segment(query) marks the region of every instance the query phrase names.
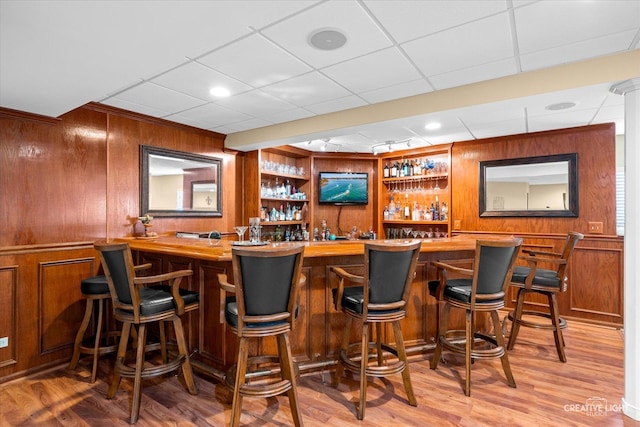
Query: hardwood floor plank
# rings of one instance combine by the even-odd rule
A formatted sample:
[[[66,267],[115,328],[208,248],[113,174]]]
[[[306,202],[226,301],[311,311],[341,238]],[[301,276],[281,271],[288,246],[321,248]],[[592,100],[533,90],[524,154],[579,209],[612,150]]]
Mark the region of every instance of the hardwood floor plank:
[[[428,360],[414,360],[410,364],[413,385],[419,407],[409,407],[401,378],[369,379],[365,419],[360,423],[356,418],[356,404],[358,400],[358,377],[347,373],[338,388],[331,387],[329,371],[308,373],[300,378],[298,389],[303,420],[307,426],[337,427],[350,426],[394,427],[441,426],[640,426],[621,412],[620,403],[623,392],[623,334],[618,330],[571,322],[565,332],[567,363],[559,363],[552,336],[549,332],[522,328],[515,348],[508,353],[517,388],[509,388],[499,361],[476,361],[472,368],[471,397],[463,394],[464,361],[445,351],[445,363],[440,363],[437,370],[430,370]],[[124,378],[114,400],[105,399],[112,360],[101,360],[97,382],[89,384],[89,363],[83,360],[75,372],[62,367],[0,384],[0,426],[128,426],[132,383]],[[144,381],[140,417],[137,427],[190,426],[223,426],[229,423],[231,407],[227,387],[204,377],[195,377],[199,395],[193,397],[185,389],[180,377],[168,376]],[[270,399],[244,399],[241,426],[290,426],[292,422],[288,399],[284,396]],[[597,399],[608,404],[606,413],[596,413],[585,405]]]

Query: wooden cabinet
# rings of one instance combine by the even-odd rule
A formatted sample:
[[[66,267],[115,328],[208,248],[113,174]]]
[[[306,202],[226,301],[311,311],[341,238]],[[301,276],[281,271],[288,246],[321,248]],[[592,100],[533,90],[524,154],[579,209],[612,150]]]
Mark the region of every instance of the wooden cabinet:
[[[248,192],[256,195],[245,202],[247,217],[261,217],[262,235],[263,240],[301,239],[303,232],[311,221],[311,213],[312,187],[310,178],[311,164],[311,157],[308,151],[292,147],[285,146],[259,150],[248,155],[247,159],[252,169],[259,170],[255,177],[249,176],[248,186],[255,186],[258,192]]]
[[[450,232],[451,204],[449,169],[451,162],[451,145],[389,153],[379,159],[380,181],[380,196],[382,211],[379,215],[379,228],[384,234],[384,238],[403,238],[408,237],[435,238],[448,236]]]

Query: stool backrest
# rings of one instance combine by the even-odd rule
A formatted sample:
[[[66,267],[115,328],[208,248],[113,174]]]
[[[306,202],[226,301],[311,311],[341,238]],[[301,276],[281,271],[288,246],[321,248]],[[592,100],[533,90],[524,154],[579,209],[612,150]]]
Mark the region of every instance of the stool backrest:
[[[385,309],[381,306],[395,303],[406,302],[410,292],[410,287],[414,277],[421,245],[421,241],[385,241],[381,242],[371,242],[365,244],[365,266],[364,301],[365,305],[363,309],[367,311],[367,306],[373,306],[377,309]]]
[[[472,304],[476,301],[503,299],[510,282],[514,265],[520,251],[522,243],[522,239],[516,237],[515,239],[491,241],[492,240],[478,240],[476,243],[476,248],[474,264],[474,275],[472,283],[472,289],[471,300]]]
[[[240,332],[245,325],[251,323],[264,323],[270,320],[274,321],[286,319],[291,325],[294,321],[301,275],[304,245],[274,249],[270,247],[242,248],[232,247],[232,259],[236,292],[236,301],[238,309],[238,331]]]
[[[135,272],[134,265],[130,249],[127,243],[120,243],[114,244],[98,242],[93,245],[99,252],[111,294],[114,309],[123,309],[133,311],[137,319],[139,317],[140,301],[138,293],[134,291],[135,287],[133,281],[135,277]]]
[[[561,259],[566,260],[566,263],[559,264],[558,272],[558,276],[561,280],[565,280],[566,276],[566,270],[569,264],[569,261],[574,250],[579,240],[583,239],[584,235],[580,233],[572,231],[568,233],[564,248],[563,249],[560,256]]]

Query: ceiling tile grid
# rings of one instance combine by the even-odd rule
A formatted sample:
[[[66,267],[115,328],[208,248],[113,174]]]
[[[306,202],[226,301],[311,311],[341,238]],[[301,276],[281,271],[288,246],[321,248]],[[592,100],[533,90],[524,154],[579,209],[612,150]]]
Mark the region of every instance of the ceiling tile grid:
[[[218,1],[18,2],[0,0],[0,106],[54,116],[93,101],[217,132],[229,134],[462,86],[640,48],[640,0],[476,0],[436,0]],[[412,139],[416,145],[429,144],[613,121],[620,127],[623,122],[623,97],[608,97],[609,84],[478,106],[319,132],[284,141],[310,150],[321,150],[328,140],[339,140],[333,147],[343,151],[367,152],[382,141]],[[324,50],[311,46],[308,39],[315,31],[325,29],[339,30],[346,36],[346,44],[337,50]],[[544,108],[551,103],[572,101],[577,105],[569,110],[549,111]],[[227,98],[217,98],[208,91],[218,85],[230,90]],[[426,120],[441,120],[442,128],[436,132],[424,130]]]

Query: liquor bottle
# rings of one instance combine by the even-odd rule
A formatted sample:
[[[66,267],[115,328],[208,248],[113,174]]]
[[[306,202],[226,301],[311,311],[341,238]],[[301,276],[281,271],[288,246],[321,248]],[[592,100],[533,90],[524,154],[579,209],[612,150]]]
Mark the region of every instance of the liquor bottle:
[[[286,180],[285,191],[284,190],[285,197],[289,197],[292,194],[291,189],[291,185],[289,181],[290,180]]]
[[[383,214],[383,218],[384,220],[388,220],[389,218],[389,213],[388,206],[385,206],[384,209]]]
[[[448,219],[448,208],[446,202],[443,202],[442,204],[441,213],[441,217],[443,221],[447,221]]]
[[[414,169],[415,165],[413,160],[412,159],[408,165],[408,176],[413,176],[414,172]]]
[[[411,218],[411,211],[409,202],[407,197],[407,199],[404,205],[404,214],[403,219],[406,220],[410,220]]]
[[[388,162],[385,162],[385,165],[383,171],[383,177],[385,178],[389,178],[390,174],[389,165],[388,167]]]
[[[406,160],[403,165],[403,172],[405,177],[410,175],[409,170],[409,162],[410,161]]]
[[[412,220],[415,221],[419,221],[420,219],[420,214],[419,205],[418,203],[414,201],[414,206],[412,216]]]
[[[416,159],[416,161],[414,165],[414,170],[413,175],[421,175],[421,164],[420,159]]]
[[[390,201],[388,216],[388,219],[392,220],[395,219],[396,208],[395,205],[393,196],[391,196]]]
[[[391,171],[391,177],[394,178],[398,177],[398,166],[397,161],[392,163]]]
[[[436,217],[434,204],[432,201],[430,208],[431,220],[436,221],[437,219]]]
[[[434,220],[437,221],[441,220],[440,209],[438,196],[436,194],[435,203],[435,216]]]

